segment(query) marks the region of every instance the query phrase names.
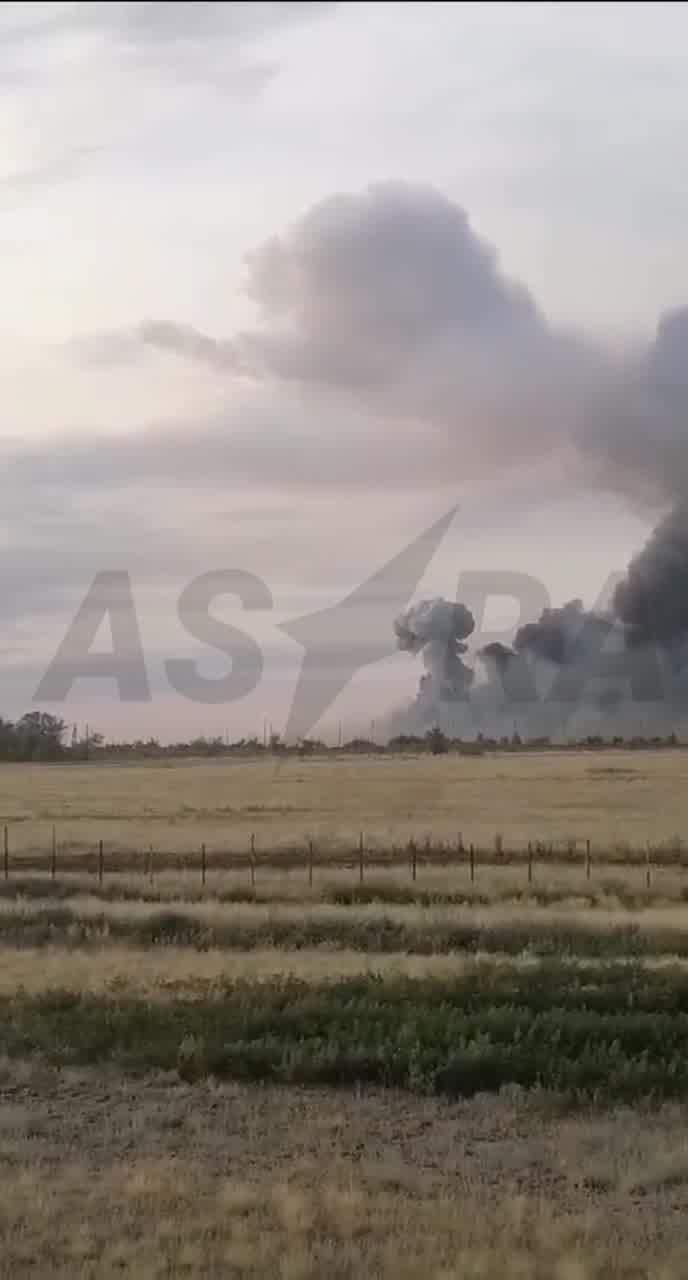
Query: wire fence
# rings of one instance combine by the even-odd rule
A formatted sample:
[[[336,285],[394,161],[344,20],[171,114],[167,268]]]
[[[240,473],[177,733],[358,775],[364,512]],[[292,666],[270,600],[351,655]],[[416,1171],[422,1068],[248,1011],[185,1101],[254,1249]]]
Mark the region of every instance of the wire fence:
[[[3,881],[31,872],[49,876],[54,881],[60,874],[75,873],[94,875],[101,886],[108,874],[138,874],[152,882],[157,874],[165,872],[196,873],[203,887],[213,872],[246,872],[253,888],[260,872],[302,871],[311,887],[317,872],[351,871],[361,884],[370,870],[406,871],[414,884],[427,868],[464,869],[472,884],[483,869],[522,867],[528,884],[532,884],[539,870],[578,868],[589,882],[595,869],[604,874],[633,867],[644,867],[646,886],[650,887],[654,870],[664,867],[680,870],[688,866],[688,851],[682,843],[612,851],[602,848],[594,852],[591,839],[560,844],[530,839],[525,846],[507,847],[499,834],[489,846],[464,841],[461,834],[454,843],[426,838],[422,844],[413,836],[404,843],[381,848],[376,842],[367,843],[363,830],[349,849],[320,849],[312,836],[286,848],[269,848],[259,851],[255,833],[251,834],[246,849],[209,849],[205,841],[186,853],[149,847],[140,851],[120,847],[101,838],[89,849],[75,849],[68,844],[61,848],[57,827],[51,827],[43,852],[34,848],[12,850],[11,826],[3,826]]]

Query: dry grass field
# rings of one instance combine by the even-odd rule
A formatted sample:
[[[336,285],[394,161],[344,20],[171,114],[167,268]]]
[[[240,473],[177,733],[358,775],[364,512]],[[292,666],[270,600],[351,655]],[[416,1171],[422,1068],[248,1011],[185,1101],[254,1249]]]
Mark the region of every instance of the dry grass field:
[[[688,876],[675,850],[688,825],[687,752],[419,759],[7,767],[0,771],[0,818],[10,829],[9,877],[0,881],[0,1276],[265,1277],[269,1280],[460,1280],[678,1280],[688,1274]],[[224,867],[211,853],[245,849],[254,831],[257,851],[301,849],[312,836],[320,853],[312,878],[302,856],[288,864]],[[482,850],[472,880],[465,856],[441,864],[420,854],[415,880],[402,845],[410,838],[456,841],[459,831]],[[396,864],[336,866],[336,854],[353,848],[362,829],[368,851],[400,849]],[[500,865],[493,848],[496,831],[512,849],[536,840],[557,845],[527,864]],[[151,846],[180,858],[122,869],[115,854]],[[91,854],[101,838],[107,851],[102,881]],[[59,838],[55,876],[48,867],[51,824]],[[653,865],[627,857],[653,843]],[[204,884],[197,855],[202,841],[210,851]],[[585,838],[596,852],[588,875]]]
[[[686,1257],[682,1226],[688,1158],[677,1111],[667,1107],[651,1117],[620,1111],[604,1120],[547,1115],[535,1101],[504,1097],[454,1104],[376,1092],[355,1096],[207,1084],[192,1087],[158,1076],[134,1083],[118,1077],[5,1065],[0,1072],[6,1100],[1,1123],[4,1161],[13,1176],[3,1195],[2,1218],[6,1246],[0,1261],[0,1275],[74,1274],[199,1275],[359,1276],[582,1276],[642,1274],[660,1246],[679,1274]]]
[[[506,847],[524,847],[529,840],[562,844],[590,839],[595,850],[613,852],[688,839],[688,750],[586,752],[469,756],[308,759],[289,758],[260,761],[147,762],[133,765],[4,765],[0,775],[0,820],[10,825],[12,853],[47,850],[54,823],[61,849],[89,852],[102,839],[110,850],[145,851],[152,843],[156,850],[188,854],[205,842],[209,849],[245,852],[254,833],[258,851],[286,849],[313,838],[320,854],[354,848],[361,830],[370,849],[402,845],[409,839],[456,842],[459,836],[481,847],[492,848],[496,832],[502,834]]]
[[[681,1110],[667,1106],[650,1115],[621,1108],[603,1117],[561,1115],[543,1100],[511,1093],[454,1103],[374,1090],[358,1094],[248,1087],[210,1082],[188,1085],[162,1075],[132,1081],[107,1071],[97,1073],[0,1062],[2,1178],[0,1276],[178,1276],[281,1277],[297,1280],[431,1277],[435,1280],[592,1280],[627,1277],[679,1280],[687,1269],[688,1154]]]

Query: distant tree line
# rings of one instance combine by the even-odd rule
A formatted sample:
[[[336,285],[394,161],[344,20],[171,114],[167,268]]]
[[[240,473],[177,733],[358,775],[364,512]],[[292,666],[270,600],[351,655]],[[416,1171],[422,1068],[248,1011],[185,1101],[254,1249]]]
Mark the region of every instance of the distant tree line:
[[[629,749],[673,747],[683,745],[674,732],[664,736],[605,737],[593,735],[563,743],[554,743],[547,737],[524,739],[517,733],[499,738],[487,737],[479,733],[474,740],[449,737],[436,725],[423,734],[400,734],[391,738],[383,745],[364,737],[355,737],[333,748],[318,738],[304,738],[294,745],[286,745],[276,732],[264,740],[251,736],[230,741],[225,737],[199,737],[162,745],[155,737],[118,743],[106,742],[102,734],[86,730],[80,734],[74,725],[68,739],[68,726],[63,719],[43,712],[29,712],[14,722],[0,717],[0,762],[40,762],[102,760],[131,760],[151,758],[259,757],[269,755],[325,756],[330,755],[446,754],[479,755],[492,751],[514,751],[621,748]]]
[[[90,750],[102,750],[105,741],[101,734],[96,733],[80,738],[74,728],[69,745],[65,741],[67,726],[64,720],[44,712],[35,711],[26,714],[14,722],[0,716],[0,761],[54,761],[66,758],[87,759]]]

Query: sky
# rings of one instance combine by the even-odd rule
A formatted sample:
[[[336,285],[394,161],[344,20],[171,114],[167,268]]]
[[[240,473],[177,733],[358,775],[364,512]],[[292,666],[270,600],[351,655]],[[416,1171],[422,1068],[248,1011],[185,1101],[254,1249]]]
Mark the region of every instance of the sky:
[[[634,4],[5,3],[0,11],[0,342],[3,564],[0,713],[12,717],[39,706],[114,737],[260,733],[265,719],[282,732],[301,679],[325,682],[314,702],[322,733],[353,732],[414,694],[418,660],[394,652],[393,609],[426,594],[478,600],[482,632],[507,638],[520,618],[516,573],[533,579],[554,605],[576,596],[597,605],[683,483],[685,382],[688,194],[681,161],[688,120],[688,14],[683,6]],[[104,624],[81,648],[112,652],[102,576],[119,573],[120,659],[147,677],[146,695],[123,700],[121,686],[106,674],[81,676],[57,700],[38,698],[57,652],[85,671],[73,630],[80,608]],[[231,642],[252,676],[200,701],[170,682],[168,660],[195,661],[207,681],[228,672],[228,655],[208,647],[195,580],[232,573],[207,609],[251,639]],[[409,581],[379,590],[380,570],[420,541],[427,552],[410,555]],[[338,606],[370,579],[377,583],[373,616]]]

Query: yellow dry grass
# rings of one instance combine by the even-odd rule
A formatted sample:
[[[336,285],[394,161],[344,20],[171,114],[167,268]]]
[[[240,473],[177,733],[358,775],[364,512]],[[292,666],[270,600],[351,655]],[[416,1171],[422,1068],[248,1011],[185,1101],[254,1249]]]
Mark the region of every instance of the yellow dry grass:
[[[28,1276],[247,1277],[251,1280],[363,1280],[416,1280],[420,1275],[437,1280],[607,1280],[677,1280],[688,1273],[688,1252],[684,1222],[688,1161],[677,1107],[648,1117],[625,1110],[599,1117],[558,1117],[526,1099],[500,1097],[455,1104],[377,1093],[331,1095],[318,1090],[260,1089],[206,1084],[173,1088],[162,1078],[132,1083],[102,1072],[50,1072],[0,1063],[0,1166],[5,1174],[0,1202],[0,1277]]]
[[[211,1180],[197,1162],[162,1162],[141,1158],[95,1178],[77,1163],[65,1166],[57,1176],[27,1170],[14,1179],[3,1206],[0,1233],[3,1250],[0,1275],[13,1279],[29,1275],[79,1277],[131,1275],[139,1278],[221,1276],[259,1280],[362,1280],[417,1280],[420,1275],[445,1280],[593,1280],[626,1277],[651,1280],[682,1280],[688,1267],[688,1247],[629,1246],[618,1223],[608,1222],[609,1236],[587,1218],[557,1214],[546,1201],[531,1201],[512,1190],[487,1214],[482,1203],[468,1195],[424,1197],[338,1181],[329,1173],[320,1187],[304,1187],[297,1181],[251,1185],[234,1176]]]
[[[292,951],[270,948],[228,952],[216,949],[201,952],[169,946],[160,949],[108,946],[85,951],[53,945],[1,949],[0,996],[37,995],[59,990],[96,995],[134,996],[157,1002],[191,998],[208,999],[220,994],[228,982],[247,981],[259,983],[283,976],[314,983],[363,976],[423,978],[447,978],[465,975],[488,966],[506,965],[513,970],[538,968],[542,959],[525,952],[517,956],[497,952],[451,953],[429,956],[308,948]],[[642,964],[649,969],[687,970],[688,959],[669,955],[626,960],[616,958],[614,963]],[[572,968],[598,964],[596,960],[577,958],[569,962]]]
[[[688,923],[688,904],[671,904],[636,910],[582,908],[578,905],[549,907],[518,903],[503,903],[468,906],[403,904],[371,902],[348,907],[315,901],[307,907],[308,920],[344,929],[354,921],[375,921],[386,920],[432,932],[433,928],[454,926],[493,927],[497,925],[570,929],[578,925],[596,929],[622,929],[684,931]],[[224,903],[212,900],[190,903],[178,900],[173,904],[174,914],[208,926],[220,927],[238,923],[247,928],[274,923],[297,926],[304,922],[304,904],[299,902],[276,903],[256,902]],[[66,899],[59,904],[79,918],[143,922],[152,920],[168,908],[164,905],[139,901],[107,901],[85,894]],[[0,899],[0,915],[31,913],[54,909],[54,903],[46,899],[17,899]]]
[[[156,1000],[171,1000],[177,997],[211,997],[221,984],[239,980],[262,981],[285,975],[313,982],[363,975],[423,977],[460,975],[485,964],[507,963],[524,967],[539,963],[532,957],[507,958],[494,953],[469,955],[456,953],[433,956],[367,953],[344,949],[332,952],[318,949],[287,951],[275,948],[230,952],[212,949],[204,952],[172,947],[153,949],[114,946],[85,951],[56,946],[2,948],[0,974],[0,997],[24,992],[33,995],[59,989],[92,994],[134,995]]]
[[[507,844],[523,846],[528,839],[592,841],[598,851],[627,843],[637,848],[688,835],[688,751],[551,753],[508,755],[304,760],[149,762],[129,765],[91,764],[82,766],[6,765],[0,774],[0,818],[11,825],[12,852],[47,849],[53,822],[63,847],[93,848],[100,838],[113,848],[143,850],[149,847],[188,853],[205,841],[209,848],[245,850],[253,832],[259,849],[276,848],[313,837],[320,851],[350,846],[362,829],[369,844],[383,846],[430,834],[436,839],[455,840],[461,831],[465,840],[489,846],[499,831]]]
[[[369,1091],[350,1093],[180,1083],[176,1075],[144,1082],[128,1080],[107,1068],[77,1074],[0,1060],[0,1278],[32,1276],[228,1277],[275,1280],[389,1280],[504,1280],[677,1280],[687,1274],[688,1151],[681,1108],[562,1118],[524,1097],[484,1096],[459,1104]],[[685,929],[688,912],[680,870],[655,870],[647,893],[644,868],[594,867],[587,883],[582,856],[576,867],[536,862],[532,892],[544,887],[562,894],[555,907],[517,900],[528,888],[525,868],[478,866],[472,891],[495,901],[455,907],[385,904],[340,907],[321,901],[329,886],[354,883],[358,872],[317,869],[312,889],[303,869],[277,874],[257,866],[256,903],[220,903],[211,895],[248,882],[247,874],[212,871],[212,849],[246,850],[253,831],[259,851],[314,839],[321,855],[354,846],[360,829],[370,847],[432,837],[491,845],[500,831],[507,847],[537,840],[591,839],[595,853],[688,837],[688,752],[665,752],[320,761],[147,763],[130,766],[6,766],[0,773],[0,821],[9,823],[12,860],[37,849],[47,856],[53,822],[62,848],[85,852],[103,838],[107,849],[209,850],[208,900],[184,901],[199,889],[199,872],[155,872],[154,887],[174,910],[214,925],[319,919],[335,924],[384,917],[425,928],[462,923]],[[487,963],[538,964],[532,957],[379,955],[343,950],[198,951],[174,947],[128,948],[104,938],[102,947],[1,948],[0,996],[54,990],[133,994],[155,1001],[210,994],[229,978],[260,981],[283,973],[314,981],[358,974],[447,975]],[[152,902],[104,902],[88,892],[85,879],[64,905],[80,916],[141,920],[162,909]],[[420,865],[417,890],[471,892],[467,866],[444,870]],[[0,900],[3,913],[56,907],[55,899]],[[409,868],[373,873],[375,880],[410,885]],[[143,876],[108,876],[105,884],[150,889]],[[589,890],[598,890],[597,906],[586,905]],[[637,911],[622,905],[630,889]]]
[[[364,873],[364,885],[382,893],[399,889],[421,895],[462,894],[467,902],[487,899],[536,903],[539,894],[558,895],[562,909],[579,909],[593,894],[599,908],[618,909],[621,897],[633,896],[639,906],[680,903],[688,889],[688,873],[673,867],[652,867],[650,889],[646,883],[646,866],[617,863],[592,863],[590,878],[586,878],[584,857],[568,863],[545,856],[534,859],[531,882],[526,864],[497,866],[476,861],[473,882],[466,855],[451,868],[417,862],[416,882],[412,881],[408,860],[394,867],[373,867]],[[359,867],[315,866],[311,885],[307,866],[278,869],[256,865],[253,884],[248,867],[237,870],[215,870],[209,856],[205,886],[200,875],[200,860],[197,855],[194,868],[155,871],[152,880],[143,864],[140,873],[106,870],[103,882],[106,894],[123,893],[169,902],[203,898],[211,899],[251,891],[259,901],[287,899],[309,905],[341,889],[349,890],[359,885]],[[61,884],[73,887],[73,894],[91,894],[98,883],[96,873],[83,871],[58,873]],[[10,889],[21,894],[21,883],[47,879],[48,862],[42,871],[10,870]]]

